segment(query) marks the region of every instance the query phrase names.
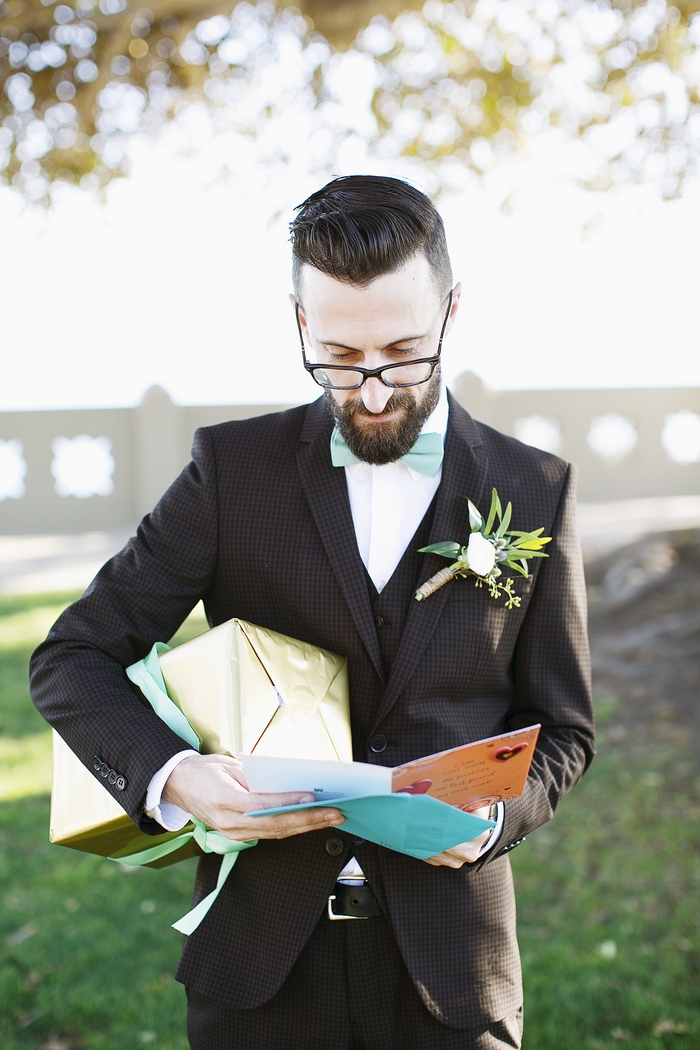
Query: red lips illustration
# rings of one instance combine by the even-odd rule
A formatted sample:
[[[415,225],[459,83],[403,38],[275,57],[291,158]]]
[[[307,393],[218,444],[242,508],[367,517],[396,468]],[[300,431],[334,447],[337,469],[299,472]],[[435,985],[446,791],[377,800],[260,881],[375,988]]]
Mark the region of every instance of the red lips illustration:
[[[502,762],[509,760],[529,746],[527,742],[523,742],[510,746],[503,746],[496,749],[492,752],[490,757],[494,760]]]
[[[432,785],[432,779],[422,779],[415,782],[414,784],[398,789],[396,793],[406,793],[414,795],[425,794]]]

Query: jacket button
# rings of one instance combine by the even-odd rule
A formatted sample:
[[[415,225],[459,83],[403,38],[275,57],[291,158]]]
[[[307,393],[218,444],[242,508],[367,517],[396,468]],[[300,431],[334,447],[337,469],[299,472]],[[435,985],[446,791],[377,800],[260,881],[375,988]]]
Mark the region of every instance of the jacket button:
[[[109,774],[110,768],[106,762],[102,762],[99,768],[99,773],[102,778],[107,778]]]
[[[102,760],[100,756],[94,756],[93,761],[93,767],[96,772],[99,772],[102,764]]]
[[[385,735],[380,733],[372,736],[370,740],[370,749],[375,753],[380,753],[386,750],[387,744],[387,739]]]
[[[379,615],[378,615],[376,616],[375,617],[375,624],[377,628],[381,628],[384,625],[385,621],[383,617]]]
[[[365,844],[366,840],[364,838],[358,837],[354,837],[353,840],[353,844],[357,846],[361,846]]]
[[[332,837],[327,839],[325,846],[327,853],[332,856],[337,856],[341,854],[344,848],[343,843],[339,838]]]
[[[118,775],[114,769],[110,769],[108,776],[108,783],[115,786]]]
[[[127,785],[127,779],[122,775],[118,775],[116,779],[115,785],[117,789],[121,791],[125,789]]]

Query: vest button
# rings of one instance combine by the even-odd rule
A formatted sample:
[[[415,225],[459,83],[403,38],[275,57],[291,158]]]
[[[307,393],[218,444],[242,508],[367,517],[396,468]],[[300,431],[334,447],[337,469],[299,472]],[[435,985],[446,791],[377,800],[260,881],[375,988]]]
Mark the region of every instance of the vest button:
[[[385,621],[383,617],[379,615],[378,615],[376,616],[375,617],[375,624],[377,628],[381,628],[384,625]]]
[[[370,740],[370,749],[375,753],[382,753],[387,748],[387,737],[383,734],[379,733],[372,736]]]
[[[343,843],[339,838],[331,837],[326,840],[325,847],[328,854],[332,856],[337,856],[341,854],[344,848]]]

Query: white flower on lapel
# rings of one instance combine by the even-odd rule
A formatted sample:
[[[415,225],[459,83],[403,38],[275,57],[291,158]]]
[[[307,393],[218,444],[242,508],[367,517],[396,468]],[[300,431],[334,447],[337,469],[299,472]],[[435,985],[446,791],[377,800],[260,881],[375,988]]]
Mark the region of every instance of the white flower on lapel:
[[[440,570],[418,588],[414,596],[416,600],[422,601],[456,577],[475,576],[475,587],[481,587],[486,583],[491,597],[497,600],[504,595],[506,609],[519,608],[522,599],[514,592],[513,576],[500,580],[502,569],[497,562],[528,578],[528,562],[532,559],[549,557],[542,549],[552,539],[542,535],[544,527],[528,532],[509,528],[512,515],[512,504],[508,503],[504,512],[497,491],[493,487],[490,511],[485,521],[475,504],[468,499],[470,534],[466,547],[455,541],[441,541],[420,549],[421,553],[434,554],[448,559],[452,564]]]
[[[494,545],[478,531],[471,532],[467,547],[467,558],[469,567],[478,577],[487,577],[491,572],[495,564],[496,552]]]

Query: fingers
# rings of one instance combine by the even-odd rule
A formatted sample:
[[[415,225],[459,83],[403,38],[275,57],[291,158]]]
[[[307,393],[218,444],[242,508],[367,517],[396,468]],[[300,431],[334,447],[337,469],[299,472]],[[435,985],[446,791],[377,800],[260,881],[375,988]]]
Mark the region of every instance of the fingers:
[[[290,806],[315,801],[312,793],[241,793],[236,792],[233,808],[222,806],[221,821],[227,826],[219,828],[229,837],[262,838],[278,839],[344,823],[344,817],[337,809],[309,809],[273,815],[248,817],[248,813],[257,813],[261,810]]]
[[[244,814],[231,813],[232,821],[223,822],[219,828],[226,837],[236,840],[255,838],[270,839],[282,839],[315,830],[343,825],[344,817],[336,810],[312,809],[268,816],[248,817]]]
[[[459,869],[466,863],[474,863],[479,857],[482,845],[488,838],[488,832],[484,832],[478,838],[459,844],[448,850],[429,858],[425,862],[434,866],[446,866],[455,869]]]
[[[462,867],[466,861],[453,855],[448,851],[439,854],[433,857],[425,859],[424,862],[432,866],[445,866],[454,869],[458,869]]]
[[[168,792],[163,793],[164,800],[174,802],[201,820],[207,826],[219,831],[228,838],[239,841],[257,838],[274,839],[283,838],[322,828],[341,825],[345,820],[336,809],[326,808],[301,810],[268,816],[250,817],[249,813],[267,809],[281,808],[314,801],[313,794],[306,792],[280,793],[251,793],[245,785],[240,763],[229,756],[210,756],[196,755],[185,759],[173,770],[166,785]]]
[[[467,810],[471,815],[479,817],[483,819],[489,819],[490,808],[491,807],[487,805],[473,810]]]
[[[311,793],[256,793],[248,792],[244,795],[236,793],[236,809],[246,813],[266,809],[280,808],[299,804],[315,802],[315,796]]]

